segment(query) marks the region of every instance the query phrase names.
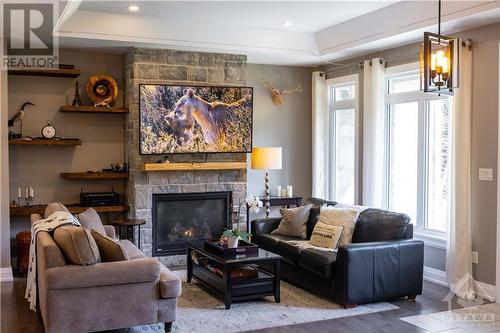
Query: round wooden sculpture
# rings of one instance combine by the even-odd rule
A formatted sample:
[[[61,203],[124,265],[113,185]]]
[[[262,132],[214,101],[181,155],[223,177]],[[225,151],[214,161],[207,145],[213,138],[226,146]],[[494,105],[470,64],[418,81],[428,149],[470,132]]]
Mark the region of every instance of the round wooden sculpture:
[[[89,79],[86,86],[86,90],[89,97],[94,103],[94,106],[101,106],[110,107],[112,103],[116,100],[118,93],[118,86],[115,80],[111,76],[103,74],[98,74],[96,75],[92,75]]]

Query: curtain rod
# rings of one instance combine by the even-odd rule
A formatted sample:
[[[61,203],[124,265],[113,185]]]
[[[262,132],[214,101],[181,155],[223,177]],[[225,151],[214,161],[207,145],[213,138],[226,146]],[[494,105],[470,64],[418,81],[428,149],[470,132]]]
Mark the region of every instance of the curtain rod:
[[[330,64],[331,66],[335,66],[342,67],[346,69],[350,69],[352,74],[352,72],[355,66],[361,69],[364,68],[364,61],[360,61],[358,62],[352,62],[349,64],[336,63],[332,62]],[[409,58],[409,54],[404,56],[398,56],[386,59],[384,58],[380,58],[380,63],[384,62],[385,60],[386,66],[388,62],[393,61],[398,59],[402,59]],[[470,39],[463,39],[460,44],[464,47],[468,47],[470,51],[471,49],[472,51],[473,41]],[[342,69],[338,69],[336,70],[332,70],[325,72],[327,71],[324,72],[327,77],[330,74],[332,74],[341,70]],[[370,61],[370,66],[371,64],[371,59]]]
[[[330,65],[335,66],[340,66],[346,69],[350,69],[351,75],[352,73],[356,63],[355,62],[351,62],[352,65],[340,64],[341,63],[335,64],[333,63]],[[364,68],[364,61],[359,61],[361,62],[357,62],[357,67],[361,69]],[[387,60],[383,58],[379,58],[379,60],[380,64],[387,63]],[[327,71],[329,72],[324,72],[324,75],[327,76],[330,74],[337,72],[335,71]],[[370,65],[372,65],[372,60],[370,60]]]

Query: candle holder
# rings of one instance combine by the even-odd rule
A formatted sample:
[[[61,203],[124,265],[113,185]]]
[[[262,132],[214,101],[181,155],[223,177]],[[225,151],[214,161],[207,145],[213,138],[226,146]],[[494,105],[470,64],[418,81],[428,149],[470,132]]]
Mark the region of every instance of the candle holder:
[[[31,207],[33,203],[34,199],[33,197],[27,197],[29,198],[25,198],[26,205],[24,206],[28,207]]]

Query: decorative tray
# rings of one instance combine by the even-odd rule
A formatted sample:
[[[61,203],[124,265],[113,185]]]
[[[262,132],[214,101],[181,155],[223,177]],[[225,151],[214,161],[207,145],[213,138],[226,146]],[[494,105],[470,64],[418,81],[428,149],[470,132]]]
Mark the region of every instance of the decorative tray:
[[[223,246],[217,241],[213,241],[205,240],[205,249],[223,258],[241,258],[254,256],[258,256],[258,246],[254,244],[241,240],[240,240],[237,248],[228,248],[227,246]]]

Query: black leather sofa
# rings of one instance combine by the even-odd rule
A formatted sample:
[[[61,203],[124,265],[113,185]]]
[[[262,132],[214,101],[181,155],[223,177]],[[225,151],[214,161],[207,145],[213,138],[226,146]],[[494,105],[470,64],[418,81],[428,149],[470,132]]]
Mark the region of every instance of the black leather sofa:
[[[340,247],[337,253],[311,249],[302,249],[286,241],[298,239],[292,237],[270,234],[280,223],[280,218],[257,219],[252,221],[252,242],[264,249],[282,255],[281,276],[283,280],[320,295],[333,298],[333,300],[347,308],[354,307],[358,304],[380,301],[403,297],[413,300],[422,293],[423,273],[423,242],[413,239],[413,226],[408,215],[370,208],[360,213],[354,231],[352,244]],[[321,204],[335,205],[337,203],[313,198],[306,201],[313,204],[307,224],[307,238],[309,238],[318,219]]]

